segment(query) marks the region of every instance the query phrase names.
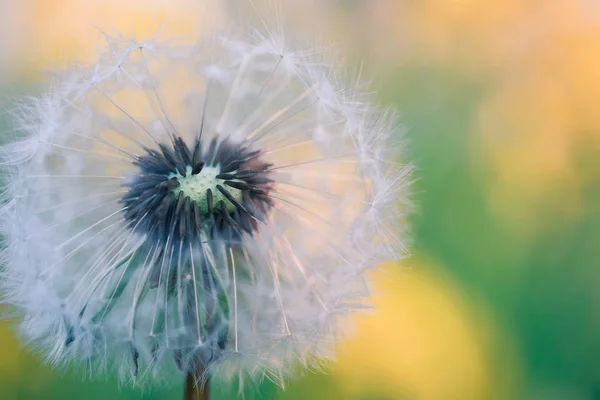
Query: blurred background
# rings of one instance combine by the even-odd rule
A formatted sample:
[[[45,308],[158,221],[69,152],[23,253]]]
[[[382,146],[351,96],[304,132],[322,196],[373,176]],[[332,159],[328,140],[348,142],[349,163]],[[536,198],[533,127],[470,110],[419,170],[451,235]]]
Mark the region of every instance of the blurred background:
[[[413,198],[419,209],[413,218],[414,256],[398,265],[386,264],[374,278],[377,312],[357,318],[353,335],[338,348],[338,361],[331,364],[326,374],[309,372],[288,384],[284,392],[266,383],[246,396],[266,399],[435,400],[505,399],[576,400],[600,399],[600,2],[596,0],[326,0],[312,4],[299,0],[285,3],[286,22],[309,33],[323,30],[326,40],[337,44],[351,68],[361,64],[382,104],[392,104],[400,113],[410,153],[418,168]],[[219,25],[222,0],[21,0],[0,0],[0,98],[5,106],[15,95],[34,94],[33,87],[45,79],[44,71],[64,67],[74,60],[93,59],[101,29],[141,38],[148,35],[193,37]],[[79,371],[53,371],[20,345],[8,325],[0,325],[0,399],[180,399],[181,388],[143,392],[118,387],[117,381],[81,382]],[[232,398],[231,388],[214,388],[214,400]],[[10,132],[10,122],[4,118],[2,132]]]

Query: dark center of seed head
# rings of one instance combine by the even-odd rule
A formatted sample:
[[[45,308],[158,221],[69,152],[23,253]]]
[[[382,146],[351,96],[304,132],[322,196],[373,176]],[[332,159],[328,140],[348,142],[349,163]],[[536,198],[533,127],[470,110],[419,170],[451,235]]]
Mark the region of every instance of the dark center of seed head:
[[[242,144],[233,143],[227,140],[218,142],[216,138],[211,141],[207,149],[203,150],[202,143],[198,140],[189,148],[181,138],[175,138],[172,144],[161,144],[158,149],[146,149],[146,153],[137,160],[138,173],[128,185],[128,191],[122,200],[126,208],[125,217],[130,227],[166,243],[171,239],[192,240],[204,232],[208,235],[221,235],[234,238],[245,232],[252,234],[257,227],[257,223],[264,219],[272,205],[269,193],[272,180],[267,177],[269,165],[260,160],[260,151],[252,151]]]

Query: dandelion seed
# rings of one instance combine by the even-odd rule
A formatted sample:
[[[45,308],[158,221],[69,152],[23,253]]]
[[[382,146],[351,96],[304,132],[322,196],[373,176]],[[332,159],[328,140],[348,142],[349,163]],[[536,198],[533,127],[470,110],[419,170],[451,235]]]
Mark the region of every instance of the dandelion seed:
[[[329,357],[345,315],[363,309],[369,297],[364,273],[380,261],[403,255],[405,246],[399,226],[408,204],[404,196],[410,166],[399,166],[388,159],[393,125],[392,114],[376,112],[354,86],[348,86],[311,51],[291,51],[272,37],[216,37],[190,48],[113,40],[95,66],[68,71],[43,97],[25,102],[17,111],[23,138],[0,149],[6,186],[2,211],[4,301],[21,310],[20,332],[54,364],[84,363],[92,376],[115,365],[124,381],[157,383],[178,381],[175,377],[187,374],[196,384],[209,376],[219,380],[270,379],[280,383],[299,366],[316,366]]]

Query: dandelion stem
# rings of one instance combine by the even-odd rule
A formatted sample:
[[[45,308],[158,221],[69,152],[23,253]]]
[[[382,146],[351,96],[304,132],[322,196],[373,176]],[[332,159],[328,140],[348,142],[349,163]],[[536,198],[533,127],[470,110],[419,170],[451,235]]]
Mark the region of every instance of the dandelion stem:
[[[184,396],[184,400],[209,400],[209,381],[207,377],[204,381],[197,381],[196,376],[202,376],[202,370],[199,375],[195,375],[194,370],[190,369],[188,372],[185,385]]]

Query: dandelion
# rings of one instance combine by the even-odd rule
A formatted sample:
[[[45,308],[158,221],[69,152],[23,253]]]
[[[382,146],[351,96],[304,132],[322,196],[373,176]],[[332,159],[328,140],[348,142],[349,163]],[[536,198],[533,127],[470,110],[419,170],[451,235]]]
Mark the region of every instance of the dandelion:
[[[217,35],[192,46],[107,38],[107,47],[94,66],[76,66],[59,76],[43,96],[25,101],[15,111],[18,139],[0,149],[5,186],[2,212],[4,301],[19,311],[19,332],[54,365],[81,363],[91,376],[116,369],[124,382],[158,384],[188,378],[188,386],[201,386],[208,379],[227,381],[259,381],[265,377],[282,384],[298,367],[318,367],[327,358],[344,325],[345,315],[368,307],[368,287],[364,274],[379,262],[405,254],[401,222],[408,204],[404,196],[411,167],[391,162],[396,149],[388,142],[394,131],[393,114],[374,110],[355,82],[342,79],[316,50],[294,50],[275,34],[254,33],[250,35]]]

